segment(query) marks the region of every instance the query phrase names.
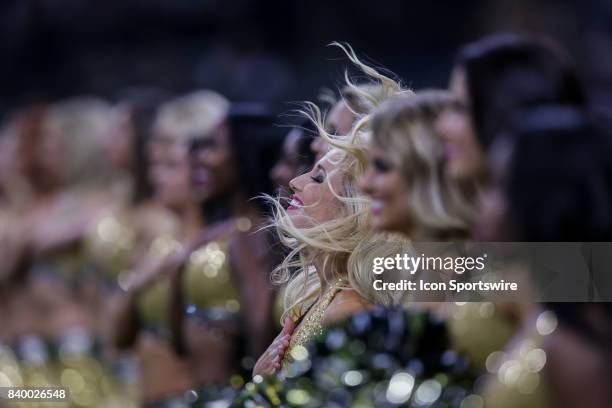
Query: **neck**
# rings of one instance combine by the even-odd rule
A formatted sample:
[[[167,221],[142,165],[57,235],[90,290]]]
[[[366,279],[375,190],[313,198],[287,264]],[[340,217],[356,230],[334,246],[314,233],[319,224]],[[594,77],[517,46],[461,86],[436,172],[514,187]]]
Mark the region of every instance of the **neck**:
[[[412,241],[421,242],[436,241],[436,237],[434,231],[425,229],[424,227],[413,226],[415,225],[402,229],[402,234],[406,237]]]
[[[338,277],[329,279],[331,278],[328,277],[333,276],[332,263],[329,259],[327,263],[324,262],[325,257],[321,254],[319,254],[314,256],[313,264],[316,270],[319,279],[320,285],[320,296],[327,292],[331,287],[337,283]],[[334,261],[338,262],[338,259],[334,257]]]
[[[215,198],[202,204],[202,213],[204,218],[210,223],[226,220],[232,217],[246,216],[254,219],[252,206],[240,191],[236,191],[221,197]]]
[[[328,272],[329,267],[328,265],[325,269],[323,257],[320,256],[315,258],[313,263],[317,273],[319,279],[320,285],[320,295],[326,292],[329,288],[329,282],[324,277],[327,276],[326,272]]]

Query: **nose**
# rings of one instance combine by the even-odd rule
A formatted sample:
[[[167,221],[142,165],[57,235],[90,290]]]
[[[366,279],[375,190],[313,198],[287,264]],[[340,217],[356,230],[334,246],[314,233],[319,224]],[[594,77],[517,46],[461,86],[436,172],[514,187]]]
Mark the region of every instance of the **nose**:
[[[292,191],[293,192],[299,192],[301,191],[301,187],[299,185],[299,181],[300,177],[294,177],[289,183],[289,187]]]
[[[287,187],[283,185],[282,170],[280,164],[276,163],[270,171],[269,178],[279,187]]]
[[[278,171],[279,164],[277,162],[276,165],[275,163],[271,169],[270,168],[269,176],[271,180],[276,181],[276,179],[278,176],[279,169]]]
[[[191,145],[188,156],[191,166],[203,166],[206,164],[208,157],[208,153],[207,149],[203,148],[200,146],[195,146]]]

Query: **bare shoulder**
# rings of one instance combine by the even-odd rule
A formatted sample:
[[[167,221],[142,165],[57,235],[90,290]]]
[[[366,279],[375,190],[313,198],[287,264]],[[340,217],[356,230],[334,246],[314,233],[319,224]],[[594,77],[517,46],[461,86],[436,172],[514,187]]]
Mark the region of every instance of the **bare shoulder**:
[[[353,289],[341,289],[335,296],[326,309],[323,316],[322,321],[323,326],[328,327],[353,315],[371,308],[375,306],[362,297]]]

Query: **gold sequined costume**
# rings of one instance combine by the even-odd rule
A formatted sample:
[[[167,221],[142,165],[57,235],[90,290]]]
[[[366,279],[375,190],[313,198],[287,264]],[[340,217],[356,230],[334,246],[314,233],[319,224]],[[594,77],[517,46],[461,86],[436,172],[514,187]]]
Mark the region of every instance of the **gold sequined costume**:
[[[291,338],[289,345],[283,359],[282,365],[283,369],[293,361],[291,353],[299,347],[305,345],[322,334],[324,330],[323,323],[323,318],[325,311],[336,295],[343,288],[343,281],[341,280],[330,287],[316,303],[311,306],[311,308],[298,319],[299,323]]]

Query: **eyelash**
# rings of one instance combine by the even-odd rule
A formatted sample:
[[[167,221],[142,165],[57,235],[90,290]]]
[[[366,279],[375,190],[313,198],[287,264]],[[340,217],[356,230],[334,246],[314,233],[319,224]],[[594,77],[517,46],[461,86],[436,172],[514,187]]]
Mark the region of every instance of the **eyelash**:
[[[323,177],[322,175],[318,175],[316,176],[311,176],[311,179],[317,183],[319,183],[319,184],[323,182]]]
[[[385,173],[391,170],[391,166],[384,162],[379,160],[375,160],[374,159],[373,164],[377,171],[382,172],[380,173]]]

